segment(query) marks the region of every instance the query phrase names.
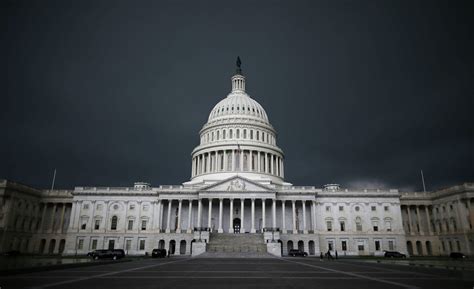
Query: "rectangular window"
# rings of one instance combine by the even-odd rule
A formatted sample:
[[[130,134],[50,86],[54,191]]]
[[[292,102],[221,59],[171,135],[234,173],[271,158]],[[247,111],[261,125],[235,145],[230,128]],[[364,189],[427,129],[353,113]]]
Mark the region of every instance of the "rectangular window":
[[[339,206],[339,211],[343,211],[344,207],[343,206]]]
[[[357,222],[356,225],[356,231],[362,231],[362,223],[361,222]]]
[[[371,210],[373,211],[376,211],[376,206],[371,206]]]
[[[328,243],[328,250],[332,251],[333,249],[333,243],[334,242],[330,241]]]
[[[347,242],[346,241],[342,241],[341,243],[342,251],[347,251]]]
[[[388,244],[389,250],[394,250],[394,241],[390,240],[389,239]]]
[[[330,206],[326,206],[326,211],[329,212],[330,210]]]
[[[96,210],[100,211],[101,209],[102,211],[102,204],[97,204],[96,206]]]
[[[147,204],[143,205],[143,211],[148,211],[149,207],[149,205],[145,205]]]
[[[375,249],[376,251],[380,251],[380,242],[381,241],[377,240],[375,242]]]
[[[88,210],[89,208],[89,204],[84,204],[83,207],[84,210]]]
[[[142,220],[141,226],[141,230],[146,230],[147,222],[146,220]]]
[[[135,205],[134,204],[130,204],[129,208],[130,210],[134,210],[135,209]]]
[[[327,231],[332,231],[332,222],[331,221],[327,221]]]
[[[358,246],[358,250],[360,251],[364,251],[364,245],[359,243]]]
[[[82,223],[81,228],[81,230],[85,230],[87,225],[86,223]]]
[[[82,250],[83,249],[84,241],[83,239],[79,239],[78,242],[78,250]]]
[[[91,250],[93,250],[97,249],[97,241],[98,243],[97,239],[93,239],[92,242],[91,246]]]
[[[373,224],[373,231],[376,231],[374,232],[378,231],[378,222],[374,221],[372,224]]]
[[[126,249],[127,251],[131,249],[131,244],[132,240],[126,240]]]
[[[389,206],[384,206],[384,211],[389,211]]]
[[[345,222],[344,221],[340,221],[340,231],[345,231]]]
[[[126,229],[130,230],[133,230],[133,220],[129,220],[128,223],[128,228]]]
[[[386,221],[385,224],[386,230],[389,232],[393,231],[392,230],[391,226],[391,222],[390,221]]]
[[[143,239],[142,238],[139,242],[139,250],[145,250],[145,240]]]
[[[99,230],[100,226],[100,220],[95,220],[94,230],[95,228],[95,230]]]

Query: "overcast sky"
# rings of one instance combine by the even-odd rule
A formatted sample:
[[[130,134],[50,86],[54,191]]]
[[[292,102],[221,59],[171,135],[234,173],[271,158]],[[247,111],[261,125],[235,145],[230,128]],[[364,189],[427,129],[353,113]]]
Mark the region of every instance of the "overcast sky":
[[[191,169],[191,151],[199,142],[198,132],[205,123],[213,106],[229,93],[237,55],[241,57],[248,93],[264,107],[278,135],[277,143],[285,152],[285,180],[294,184],[322,186],[327,183],[339,183],[344,187],[385,187],[413,190],[421,190],[420,168],[424,170],[428,190],[474,181],[474,134],[473,130],[474,62],[473,1],[467,1],[156,1],[24,1],[2,0],[1,54],[0,151],[0,177],[42,188],[50,187],[53,169],[57,168],[57,188],[72,188],[76,186],[131,186],[136,181],[147,181],[153,185],[178,184],[189,180]]]

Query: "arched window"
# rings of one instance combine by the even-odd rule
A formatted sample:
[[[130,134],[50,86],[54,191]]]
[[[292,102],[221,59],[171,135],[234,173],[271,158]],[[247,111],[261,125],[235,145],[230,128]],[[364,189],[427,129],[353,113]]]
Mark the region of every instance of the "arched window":
[[[245,128],[243,131],[243,138],[246,139],[247,137],[247,131]]]
[[[236,138],[240,138],[240,131],[238,128],[236,131]]]
[[[229,131],[229,139],[232,139],[233,137],[233,131],[231,128]]]
[[[217,130],[217,137],[216,135],[217,140],[219,140],[220,134],[219,130],[218,132]]]
[[[223,140],[226,139],[226,132],[224,129],[222,132],[222,138]]]
[[[259,131],[257,131],[256,134],[256,139],[259,140]]]
[[[356,223],[356,231],[362,231],[362,222],[360,217],[357,217],[355,221]]]
[[[111,230],[116,230],[117,228],[117,224],[118,220],[117,216],[113,216],[111,220]]]
[[[253,130],[250,130],[250,139],[253,139]]]

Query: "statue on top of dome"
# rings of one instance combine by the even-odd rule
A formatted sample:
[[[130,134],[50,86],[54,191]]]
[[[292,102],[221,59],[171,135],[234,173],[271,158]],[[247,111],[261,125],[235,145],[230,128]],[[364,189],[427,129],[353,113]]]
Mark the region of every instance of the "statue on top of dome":
[[[236,65],[237,67],[236,72],[237,74],[241,74],[242,73],[241,66],[241,61],[239,56],[238,56],[236,61]]]

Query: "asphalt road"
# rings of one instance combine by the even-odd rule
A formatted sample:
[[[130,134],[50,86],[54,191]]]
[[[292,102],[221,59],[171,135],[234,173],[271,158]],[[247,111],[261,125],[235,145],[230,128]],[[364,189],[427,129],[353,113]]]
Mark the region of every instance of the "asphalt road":
[[[29,288],[104,288],[108,289],[125,288],[129,289],[134,288],[144,289],[153,288],[203,288],[210,289],[253,288],[257,289],[272,288],[381,288],[387,289],[396,288],[438,288],[442,289],[465,288],[473,289],[474,281],[463,281],[459,272],[437,269],[420,268],[395,265],[366,263],[359,261],[349,260],[321,261],[316,258],[280,258],[254,259],[250,258],[228,259],[181,258],[152,259],[104,265],[59,270],[0,277],[0,289]]]

